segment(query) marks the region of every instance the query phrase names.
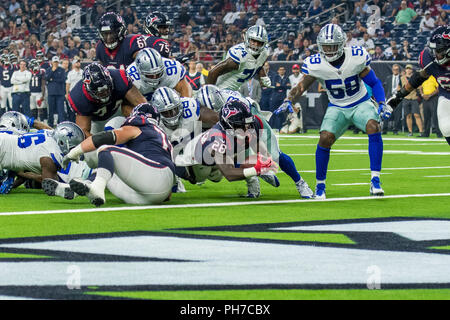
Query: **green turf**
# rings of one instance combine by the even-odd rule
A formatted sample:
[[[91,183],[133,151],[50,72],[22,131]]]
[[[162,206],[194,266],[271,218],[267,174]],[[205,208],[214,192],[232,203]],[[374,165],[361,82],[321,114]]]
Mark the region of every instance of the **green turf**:
[[[4,252],[0,252],[0,259],[9,259],[13,258],[30,259],[45,259],[50,258],[52,257],[38,255],[24,254],[12,253]]]
[[[226,237],[312,242],[353,245],[353,240],[340,233],[258,232],[180,230],[188,228],[210,227],[329,220],[402,217],[450,219],[450,196],[371,199],[336,202],[308,202],[252,205],[258,201],[273,200],[294,200],[299,199],[295,186],[287,175],[279,172],[281,187],[274,188],[261,181],[262,198],[251,200],[242,197],[246,192],[245,182],[223,182],[216,184],[208,182],[200,186],[184,183],[188,192],[184,194],[174,194],[168,204],[181,206],[169,209],[162,207],[152,210],[126,210],[99,212],[73,212],[49,214],[9,215],[0,215],[0,239],[132,231],[150,231]],[[248,290],[170,291],[109,292],[99,287],[97,291],[88,291],[87,294],[98,294],[114,297],[124,297],[154,299],[443,299],[449,296],[448,289],[386,290]],[[450,156],[445,154],[403,153],[399,154],[386,152],[383,159],[382,185],[387,195],[450,193],[450,168]],[[370,172],[367,151],[367,138],[351,140],[339,140],[333,148],[327,178],[327,198],[365,197],[369,195]],[[6,195],[0,195],[0,212],[55,210],[73,210],[94,208],[85,198],[80,197],[72,201],[46,196],[42,191],[19,188]],[[294,138],[281,136],[280,143],[282,150],[293,158],[303,178],[314,188],[315,182],[315,166],[314,155],[318,138],[305,138],[298,135]],[[434,141],[427,139],[416,141],[404,137],[404,140],[385,140],[385,151],[450,152],[450,148],[444,140]],[[248,205],[196,208],[183,208],[182,204],[243,202]],[[129,207],[108,192],[106,207]],[[11,253],[1,253],[0,258],[15,258]],[[356,150],[365,154],[346,153],[341,150]],[[431,248],[436,249],[450,249],[448,245]],[[362,169],[350,171],[332,171],[342,169]],[[364,137],[347,133],[347,137]],[[427,169],[423,167],[445,167]],[[361,185],[342,185],[358,183]]]

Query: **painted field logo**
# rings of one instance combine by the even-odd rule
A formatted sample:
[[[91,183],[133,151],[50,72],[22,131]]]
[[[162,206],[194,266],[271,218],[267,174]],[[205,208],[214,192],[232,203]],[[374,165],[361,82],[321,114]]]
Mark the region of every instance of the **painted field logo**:
[[[0,261],[0,294],[8,294],[12,288],[42,286],[60,287],[73,293],[81,290],[68,290],[68,286],[73,289],[84,288],[89,286],[122,287],[144,286],[148,287],[175,286],[180,290],[200,286],[236,286],[249,288],[253,286],[301,288],[305,287],[324,288],[337,287],[378,289],[398,286],[437,287],[450,283],[448,268],[450,264],[450,221],[427,219],[367,219],[361,220],[330,221],[212,227],[186,230],[181,234],[176,230],[168,230],[174,232],[132,232],[72,236],[32,238],[28,241],[11,239],[0,242],[0,251],[3,257]],[[350,240],[337,243],[313,241],[314,236],[323,234],[344,235]],[[309,235],[307,241],[294,240],[293,234]]]

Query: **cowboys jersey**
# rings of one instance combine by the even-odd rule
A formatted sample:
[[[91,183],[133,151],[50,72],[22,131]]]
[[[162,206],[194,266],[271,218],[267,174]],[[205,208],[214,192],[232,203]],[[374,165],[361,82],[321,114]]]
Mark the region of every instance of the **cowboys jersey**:
[[[370,98],[363,81],[358,75],[371,63],[371,58],[368,52],[362,47],[358,46],[344,47],[345,59],[339,68],[333,66],[318,53],[307,58],[301,67],[302,73],[309,75],[317,79],[323,87],[327,89],[327,93],[329,100],[329,106],[347,108],[355,106],[364,101]]]
[[[238,91],[244,82],[255,76],[259,71],[267,60],[269,51],[267,46],[257,57],[255,57],[246,51],[244,43],[240,43],[230,48],[227,53],[226,59],[230,58],[239,65],[238,69],[219,76],[215,85],[221,89],[228,89]]]
[[[170,88],[174,88],[180,81],[184,79],[186,72],[185,68],[177,61],[161,57],[164,65],[164,71],[159,83],[157,86],[153,86],[143,81],[142,77],[139,72],[136,66],[135,62],[128,66],[126,71],[129,76],[132,79],[133,83],[144,96],[149,101],[155,90],[159,87],[165,86]]]
[[[419,57],[419,64],[421,68],[425,70],[428,75],[433,75],[436,79],[439,85],[439,96],[443,96],[448,99],[450,99],[450,65],[445,65],[443,66],[438,64],[434,59],[430,51],[430,49],[426,48],[421,53]]]
[[[138,51],[146,47],[146,42],[143,36],[136,34],[131,35],[127,35],[119,44],[115,49],[111,50],[106,47],[103,42],[99,40],[96,47],[96,58],[104,67],[111,68],[120,69],[124,69],[133,62],[133,55]]]
[[[63,156],[57,143],[52,137],[52,130],[43,130],[38,132],[21,135],[0,134],[0,168],[11,170],[16,172],[23,171],[29,171],[37,174],[41,174],[41,168],[40,159],[44,157],[48,157],[52,159],[58,169],[61,167],[62,159]]]
[[[63,168],[59,168],[57,172],[58,178],[60,182],[69,183],[71,179],[77,178],[86,179],[92,174],[93,170],[89,167],[85,161],[79,161],[78,163],[74,161],[71,161],[65,169]]]

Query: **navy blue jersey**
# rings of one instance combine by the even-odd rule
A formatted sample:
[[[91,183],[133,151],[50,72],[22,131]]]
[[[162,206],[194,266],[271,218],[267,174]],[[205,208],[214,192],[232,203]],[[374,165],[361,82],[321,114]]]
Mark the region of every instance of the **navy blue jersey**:
[[[109,119],[117,110],[121,105],[122,100],[133,85],[131,80],[126,73],[125,70],[110,69],[109,71],[113,81],[113,90],[111,94],[111,99],[105,103],[98,102],[89,94],[83,84],[82,80],[79,81],[68,94],[68,100],[72,108],[78,115],[87,116],[91,116],[93,121],[101,121]]]
[[[38,73],[32,72],[32,75],[30,83],[30,92],[35,93],[41,93],[42,91],[42,83],[43,77],[45,73],[41,69]]]
[[[2,66],[0,67],[1,77],[1,85],[6,88],[8,88],[12,86],[11,81],[10,82],[13,72],[16,70],[10,65],[6,66]]]
[[[137,126],[143,132],[137,137],[129,141],[125,144],[125,147],[139,154],[152,161],[150,161],[149,165],[154,166],[158,166],[155,162],[159,163],[161,168],[168,167],[175,173],[175,166],[172,159],[172,146],[168,139],[168,138],[163,129],[152,123],[145,117],[141,115],[138,115],[127,118],[125,122],[122,126]]]
[[[249,148],[250,145],[258,146],[259,134],[263,127],[262,121],[256,116],[255,117],[254,128],[246,131],[246,139],[237,139],[237,137],[232,135],[227,135],[227,131],[223,129],[220,123],[215,124],[212,128],[202,134],[195,150],[195,157],[196,161],[205,165],[215,165],[216,163],[214,159],[215,155],[222,154],[227,157],[232,157],[234,162],[237,154]],[[251,140],[256,139],[256,142]]]
[[[421,53],[419,57],[419,64],[421,68],[425,70],[428,75],[433,75],[436,79],[439,85],[439,96],[443,96],[450,100],[450,64],[445,65],[443,66],[438,64],[434,59],[429,49],[425,48]]]
[[[147,35],[143,37],[145,37],[146,47],[155,49],[156,51],[160,53],[160,55],[166,58],[169,58],[171,54],[171,49],[170,45],[168,41],[162,38],[149,35]]]
[[[135,35],[127,35],[121,43],[113,50],[111,50],[105,47],[102,41],[98,40],[96,48],[96,59],[105,67],[109,68],[122,69],[126,69],[126,67],[134,61],[133,55],[138,51],[145,48],[146,44],[145,40],[143,36],[134,34]]]
[[[45,71],[52,66],[50,64],[48,61],[44,61],[40,63],[40,68]]]

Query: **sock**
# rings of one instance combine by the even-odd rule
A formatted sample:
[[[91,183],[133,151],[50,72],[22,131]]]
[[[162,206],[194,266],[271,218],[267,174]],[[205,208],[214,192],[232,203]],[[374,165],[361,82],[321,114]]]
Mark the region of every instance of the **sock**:
[[[70,188],[71,187],[67,184],[59,182],[55,190],[55,195],[64,198],[65,190],[66,188]]]
[[[368,149],[370,161],[370,168],[372,172],[379,172],[381,171],[381,167],[383,154],[383,144],[381,132],[380,132],[368,135],[369,139],[369,142]]]
[[[450,145],[450,137],[445,137],[446,140],[449,145]]]
[[[317,146],[315,158],[316,160],[316,177],[317,183],[324,183],[326,179],[328,164],[330,156],[330,150],[332,150],[328,148],[324,148],[318,145]]]
[[[280,152],[279,159],[279,163],[280,167],[284,172],[290,176],[292,180],[296,183],[300,181],[301,177],[296,168],[295,164],[292,159],[293,158],[289,157],[286,153]]]

